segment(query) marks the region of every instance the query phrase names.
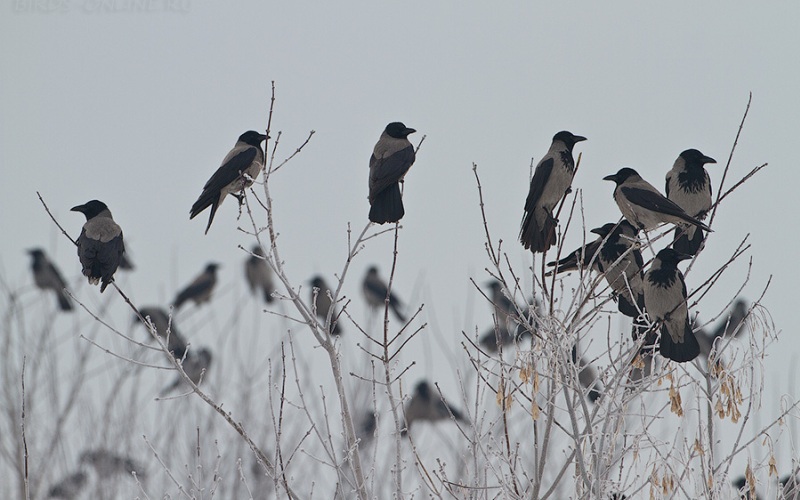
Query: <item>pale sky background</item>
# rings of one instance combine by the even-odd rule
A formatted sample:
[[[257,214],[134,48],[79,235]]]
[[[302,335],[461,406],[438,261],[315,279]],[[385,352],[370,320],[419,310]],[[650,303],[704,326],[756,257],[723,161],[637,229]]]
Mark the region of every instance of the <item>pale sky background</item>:
[[[66,230],[77,237],[84,218],[68,209],[96,197],[108,204],[123,231],[137,269],[118,281],[139,304],[165,304],[211,260],[223,263],[215,309],[244,294],[239,243],[249,247],[251,241],[236,229],[236,202],[224,202],[208,235],[203,235],[208,213],[188,221],[189,208],[242,131],[265,128],[272,79],[278,89],[273,131],[283,131],[279,159],[287,157],[312,129],[317,131],[307,148],[272,180],[276,223],[289,276],[297,285],[319,272],[331,279],[344,265],[348,222],[357,233],[367,221],[368,157],[385,124],[398,120],[417,129],[413,143],[428,135],[405,184],[405,211],[395,291],[414,307],[425,304],[421,319],[431,324],[425,338],[410,346],[405,360],[417,359],[407,383],[427,376],[455,390],[453,367],[466,368],[459,331],[485,330],[491,323],[490,310],[467,281],[486,282],[488,265],[472,163],[478,163],[492,236],[501,239],[512,263],[521,271],[529,258],[516,239],[528,188],[529,164],[544,154],[554,133],[565,128],[589,139],[575,148],[584,155],[573,188],[581,189],[589,228],[620,218],[605,176],[629,165],[662,191],[665,175],[682,149],[696,148],[720,162],[708,168],[716,189],[751,90],[753,103],[726,183],[728,187],[755,166],[768,161],[769,166],[724,202],[714,222],[714,231],[687,282],[690,290],[702,282],[749,232],[752,249],[698,308],[702,317],[712,318],[729,299],[747,272],[746,258],[754,258],[745,296],[755,300],[772,274],[774,280],[764,300],[782,336],[767,352],[765,420],[776,413],[778,394],[797,394],[787,363],[796,363],[799,346],[793,325],[800,274],[792,260],[799,205],[795,142],[800,132],[800,2],[675,2],[647,5],[637,2],[286,2],[237,2],[225,5],[197,0],[140,4],[83,0],[34,2],[5,0],[0,6],[0,66],[3,76],[0,97],[1,228],[0,275],[14,289],[30,284],[28,248],[42,245],[73,282],[81,270],[75,252],[48,218],[34,193],[39,190]],[[391,265],[391,237],[371,241],[354,263],[345,289],[356,317],[363,317],[360,283],[367,266],[377,264],[385,276]],[[97,303],[98,289],[82,286],[75,292],[89,303]],[[197,337],[213,347],[215,332],[200,328]],[[568,251],[582,242],[579,230],[567,234]],[[442,348],[457,354],[450,363],[436,362]],[[357,341],[354,327],[345,325],[351,343]]]

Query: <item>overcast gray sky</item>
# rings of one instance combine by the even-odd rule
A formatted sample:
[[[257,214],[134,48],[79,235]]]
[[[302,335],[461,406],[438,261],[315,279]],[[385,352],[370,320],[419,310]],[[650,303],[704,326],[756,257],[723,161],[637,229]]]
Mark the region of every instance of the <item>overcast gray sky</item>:
[[[216,308],[242,293],[239,245],[251,242],[236,229],[236,205],[228,199],[205,237],[206,213],[189,222],[189,207],[242,131],[265,128],[272,79],[278,88],[273,129],[284,131],[279,158],[287,157],[312,129],[317,132],[304,152],[274,177],[272,185],[280,243],[290,278],[298,284],[318,272],[330,277],[344,265],[348,222],[358,232],[367,221],[367,171],[372,147],[387,122],[399,120],[428,136],[406,181],[396,291],[414,306],[425,303],[423,319],[431,324],[428,337],[410,348],[406,358],[419,360],[409,380],[429,376],[455,388],[452,365],[434,364],[440,345],[459,353],[460,331],[490,326],[490,311],[467,281],[485,282],[487,261],[472,162],[478,163],[492,231],[519,270],[529,259],[516,240],[528,187],[529,163],[543,156],[554,133],[564,128],[589,138],[575,149],[584,156],[573,186],[581,191],[589,228],[619,219],[610,184],[601,178],[629,165],[662,190],[666,172],[682,149],[696,148],[720,161],[708,169],[717,186],[750,92],[754,101],[729,174],[728,187],[757,164],[770,165],[724,202],[714,222],[715,230],[687,282],[690,289],[700,284],[750,232],[752,271],[745,295],[754,299],[772,274],[773,283],[764,301],[784,335],[767,353],[767,390],[771,395],[791,391],[783,363],[795,361],[799,346],[793,323],[800,274],[792,261],[798,213],[796,141],[800,130],[800,2],[672,2],[646,6],[640,2],[375,2],[237,2],[227,5],[195,0],[139,4],[93,0],[4,1],[0,18],[2,89],[0,93],[0,143],[2,218],[0,274],[14,288],[29,284],[27,247],[43,246],[72,279],[81,271],[74,251],[49,220],[34,192],[40,191],[65,228],[76,237],[84,220],[68,208],[97,197],[108,204],[122,228],[138,269],[121,281],[139,303],[165,303],[210,260],[220,261],[222,286],[239,291],[220,296]],[[362,272],[374,262],[386,273],[391,263],[391,237],[371,241],[355,263],[346,289],[358,318]],[[720,311],[747,272],[745,258],[702,303],[699,312],[706,319]],[[98,289],[83,287],[76,293],[92,303]],[[567,235],[568,248],[581,244],[579,230]],[[207,344],[213,343],[214,332],[200,331]]]

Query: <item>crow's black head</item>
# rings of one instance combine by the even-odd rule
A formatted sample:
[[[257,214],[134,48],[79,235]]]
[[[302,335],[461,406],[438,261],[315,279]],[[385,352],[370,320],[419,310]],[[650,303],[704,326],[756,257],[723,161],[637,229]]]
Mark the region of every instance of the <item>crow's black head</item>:
[[[614,181],[618,185],[623,183],[629,178],[633,176],[639,177],[639,174],[634,170],[628,167],[624,167],[615,174],[610,175],[603,178],[605,180]]]
[[[553,142],[560,141],[564,143],[568,148],[571,152],[576,143],[587,140],[586,137],[580,136],[575,135],[568,131],[559,131],[553,138]]]
[[[431,390],[429,384],[424,380],[417,384],[415,391],[416,395],[424,400],[430,400],[431,396]]]
[[[397,138],[405,138],[412,133],[416,132],[415,129],[406,127],[402,122],[392,122],[387,125],[385,131],[390,137]]]
[[[667,264],[673,266],[677,266],[678,263],[684,260],[690,259],[693,257],[679,252],[670,247],[666,247],[657,253],[656,258],[660,260],[663,264]]]
[[[250,145],[258,147],[265,140],[269,138],[268,136],[252,130],[244,133],[239,137],[238,141],[243,142]]]
[[[108,210],[108,207],[104,203],[97,200],[91,200],[85,204],[76,206],[70,209],[73,211],[80,212],[85,215],[87,220],[89,220],[95,217],[104,211]]]
[[[699,150],[693,149],[687,149],[680,154],[680,157],[683,158],[685,163],[687,167],[701,167],[708,163],[716,163],[716,160],[703,154]]]
[[[205,269],[206,272],[215,273],[216,271],[220,266],[218,263],[212,263],[214,262],[207,264],[206,268]]]

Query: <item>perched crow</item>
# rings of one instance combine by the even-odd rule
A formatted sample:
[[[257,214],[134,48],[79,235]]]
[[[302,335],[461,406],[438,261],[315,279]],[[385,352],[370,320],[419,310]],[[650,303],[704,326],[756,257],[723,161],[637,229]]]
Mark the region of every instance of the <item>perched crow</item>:
[[[111,212],[105,204],[97,200],[92,200],[83,205],[74,206],[71,210],[85,214],[86,219],[79,237],[77,241],[79,258],[82,265],[82,274],[87,277],[90,284],[101,284],[100,292],[102,293],[113,280],[113,276],[121,261],[124,251],[123,234],[121,228],[114,222]]]
[[[574,145],[578,142],[586,140],[585,137],[574,135],[567,131],[560,131],[554,137],[549,150],[536,167],[530,186],[525,205],[525,211],[521,225],[519,238],[525,249],[529,249],[533,252],[543,252],[550,248],[556,241],[555,229],[557,221],[553,216],[552,211],[569,190],[574,176],[575,165],[572,153]]]
[[[330,310],[333,305],[331,299],[333,291],[330,289],[321,276],[315,276],[311,281],[312,288],[311,293],[311,300],[313,303],[316,288],[316,314],[323,322],[326,321]],[[342,330],[337,320],[338,315],[334,307],[331,319],[331,327],[329,333],[333,336],[337,336],[341,334]]]
[[[241,203],[244,189],[251,185],[264,165],[264,153],[260,145],[268,136],[251,130],[241,135],[231,151],[227,155],[218,169],[206,183],[200,196],[191,208],[190,219],[195,217],[210,206],[211,210],[208,223],[205,231],[206,235],[214,218],[215,213],[227,194],[231,194],[237,197]]]
[[[213,290],[217,282],[216,271],[220,264],[214,263],[209,263],[206,267],[203,273],[199,275],[186,287],[178,293],[173,303],[174,308],[178,310],[186,301],[190,300],[194,301],[196,305],[210,301]]]
[[[495,279],[486,284],[491,291],[490,298],[492,302],[494,316],[496,320],[496,325],[486,331],[479,340],[481,345],[487,352],[494,353],[498,351],[500,346],[506,346],[532,336],[527,324],[531,324],[535,326],[536,318],[529,310],[528,304],[519,308],[526,316],[524,322],[519,320],[519,313],[513,302],[503,293],[503,284]]]
[[[800,500],[800,478],[798,478],[798,470],[795,470],[794,472],[780,478],[779,482],[783,496],[782,498],[786,500]]]
[[[38,248],[27,251],[33,257],[32,269],[35,285],[42,290],[52,290],[55,294],[58,300],[59,308],[63,311],[71,311],[73,307],[71,299],[65,290],[66,284],[60,272],[55,266],[46,256],[42,249]]]
[[[182,363],[183,370],[190,379],[196,385],[200,385],[201,382],[206,379],[212,360],[212,353],[206,348],[202,348],[198,351],[188,351],[185,358]],[[185,382],[183,378],[179,373],[173,382],[168,386],[163,389],[160,393],[161,397],[165,396]]]
[[[184,338],[179,332],[174,322],[174,318],[170,322],[170,317],[166,311],[158,307],[142,307],[138,310],[145,319],[149,318],[155,328],[158,335],[166,340],[168,349],[178,359],[182,358],[186,352],[187,344]],[[134,321],[141,322],[138,316],[134,316]]]
[[[571,360],[578,370],[578,380],[582,387],[588,391],[587,396],[593,404],[602,396],[602,390],[599,383],[597,372],[590,362],[584,358],[578,356],[577,347],[573,345],[571,353]]]
[[[400,301],[393,292],[389,294],[386,282],[378,275],[377,267],[371,266],[368,270],[362,284],[362,289],[366,300],[369,306],[376,310],[381,310],[385,305],[388,293],[389,306],[393,312],[400,321],[405,323],[408,320],[402,311],[402,305]]]
[[[661,355],[677,362],[687,362],[696,358],[700,353],[700,348],[689,321],[687,302],[687,293],[683,275],[677,267],[679,262],[692,257],[677,252],[671,248],[665,248],[658,252],[644,278],[644,299],[647,312],[652,321],[662,321],[660,344],[659,348]]]
[[[87,474],[81,470],[65,477],[52,487],[51,488],[48,493],[48,498],[59,498],[65,500],[73,500],[79,497],[80,494],[86,485],[87,479]]]
[[[409,128],[399,121],[388,124],[375,146],[370,160],[369,187],[369,202],[371,206],[369,214],[370,221],[380,224],[397,222],[405,215],[399,184],[415,160],[415,154],[413,146],[407,138],[409,134],[416,132],[414,128]]]
[[[80,459],[81,464],[87,464],[92,466],[101,480],[107,480],[118,474],[126,476],[130,476],[135,472],[137,477],[141,479],[145,477],[143,465],[137,463],[131,458],[126,456],[118,455],[106,449],[94,449],[82,453]]]
[[[404,412],[406,425],[401,434],[405,436],[415,421],[428,421],[433,422],[445,419],[454,419],[458,421],[466,421],[461,412],[451,407],[437,394],[433,390],[427,382],[423,380],[417,384],[414,394],[406,405]]]
[[[704,155],[696,149],[688,149],[680,154],[673,166],[666,176],[666,186],[665,191],[667,198],[684,210],[690,216],[703,221],[712,204],[712,191],[710,178],[703,165],[710,163],[717,163],[714,159]],[[704,239],[703,233],[690,224],[676,227],[674,240],[672,246],[678,252],[690,255],[696,255],[702,246]]]
[[[604,177],[604,180],[614,181],[616,185],[613,196],[623,216],[632,224],[641,230],[648,231],[663,223],[672,223],[677,225],[692,224],[702,229],[711,231],[706,225],[697,219],[689,215],[680,207],[665,197],[653,186],[641,178],[635,170],[626,167],[621,169],[615,174]]]
[[[575,250],[558,262],[549,262],[547,266],[556,267],[557,272],[571,271],[580,268],[585,268],[591,264],[593,269],[604,274],[618,301],[618,310],[627,317],[638,318],[640,310],[644,310],[642,275],[643,260],[640,250],[634,246],[638,241],[636,228],[626,221],[621,221],[619,224],[609,223],[590,231],[600,237]]]
[[[756,493],[755,495],[751,495],[750,486],[745,476],[740,476],[732,482],[733,486],[738,490],[740,500],[761,500],[761,497]]]
[[[262,293],[265,303],[271,303],[275,299],[271,296],[275,289],[273,279],[272,271],[266,262],[264,252],[258,244],[252,247],[252,253],[245,262],[245,276],[249,286],[251,293]]]
[[[724,316],[719,320],[714,328],[709,332],[702,330],[695,332],[699,343],[702,355],[707,359],[710,354],[716,339],[724,336],[735,338],[742,334],[745,330],[746,325],[744,324],[748,311],[749,307],[747,303],[744,299],[737,299],[734,304],[730,313]]]

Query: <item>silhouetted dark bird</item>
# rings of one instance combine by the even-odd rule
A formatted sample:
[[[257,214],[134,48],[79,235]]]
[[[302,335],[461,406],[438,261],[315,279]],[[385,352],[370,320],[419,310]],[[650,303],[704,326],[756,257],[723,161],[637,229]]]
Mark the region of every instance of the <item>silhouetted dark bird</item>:
[[[697,338],[700,346],[701,353],[704,357],[708,358],[714,343],[717,338],[725,336],[735,338],[742,334],[746,329],[744,322],[747,316],[749,307],[747,303],[744,299],[737,299],[734,304],[729,314],[723,316],[717,323],[711,331],[702,330],[695,332]]]
[[[183,370],[193,383],[199,386],[202,381],[206,380],[212,360],[212,355],[209,349],[202,348],[195,352],[191,350],[188,351],[185,358],[182,363]],[[178,374],[173,382],[168,386],[163,389],[160,393],[161,397],[165,396],[185,382],[182,376]]]
[[[32,268],[34,282],[39,289],[46,290],[52,290],[55,294],[58,300],[59,308],[63,311],[69,311],[73,309],[72,302],[70,297],[65,290],[66,284],[60,272],[55,266],[46,256],[42,249],[37,248],[27,251],[33,257]]]
[[[258,175],[264,164],[264,154],[260,144],[269,137],[252,130],[241,135],[231,151],[227,155],[218,169],[206,183],[200,196],[191,208],[190,219],[192,219],[207,208],[211,207],[208,224],[205,231],[206,235],[216,212],[226,195],[231,194],[237,197],[241,204],[244,189],[250,186]]]
[[[613,196],[623,216],[632,224],[639,229],[648,231],[663,223],[672,223],[677,225],[692,224],[707,231],[711,231],[703,222],[687,214],[684,210],[661,194],[657,189],[647,182],[633,169],[626,167],[621,169],[615,174],[604,177],[604,180],[614,181],[616,185]]]
[[[180,308],[186,301],[190,300],[194,301],[196,305],[210,301],[213,290],[217,282],[217,277],[216,272],[219,266],[217,263],[209,263],[206,267],[203,273],[199,275],[186,287],[179,292],[174,300],[173,305],[176,310]]]
[[[138,478],[143,479],[145,475],[143,466],[131,458],[126,456],[118,455],[106,449],[96,449],[82,452],[80,459],[81,464],[87,464],[92,466],[101,480],[106,480],[117,474],[130,476],[135,472]]]
[[[403,306],[397,297],[393,292],[389,294],[387,284],[378,274],[377,267],[371,266],[368,270],[362,283],[362,289],[366,300],[369,306],[376,310],[382,310],[385,306],[388,293],[389,307],[401,322],[406,322],[407,318],[402,311]]]
[[[786,500],[800,500],[800,478],[798,478],[798,470],[793,471],[795,472],[782,477],[779,481],[783,497],[782,498]]]
[[[251,293],[262,293],[265,303],[271,303],[275,299],[271,296],[275,290],[272,271],[265,260],[265,255],[259,244],[252,247],[252,253],[245,262],[245,276],[249,286]]]
[[[412,424],[416,421],[427,421],[434,422],[445,419],[454,419],[458,421],[466,421],[461,412],[448,405],[432,388],[427,381],[423,380],[417,384],[414,394],[406,405],[405,410],[405,420],[406,424],[401,433],[404,437],[410,431]]]
[[[567,193],[570,188],[575,169],[575,165],[572,153],[574,145],[578,142],[586,140],[585,137],[574,135],[567,131],[561,131],[556,134],[547,153],[537,165],[530,186],[525,205],[525,211],[521,225],[519,238],[525,249],[529,249],[533,252],[541,252],[545,251],[555,244],[556,238],[555,230],[557,222],[552,212],[555,207]]]
[[[667,173],[665,192],[667,197],[691,216],[703,221],[712,204],[712,190],[710,178],[703,165],[710,163],[717,163],[714,159],[704,155],[696,149],[689,149],[682,152],[674,163],[673,168]],[[690,255],[696,255],[702,246],[704,239],[703,233],[691,225],[685,225],[675,228],[675,236],[672,247],[678,252]]]
[[[590,362],[584,358],[578,356],[577,347],[573,345],[571,355],[571,361],[577,367],[578,373],[578,380],[582,387],[588,391],[587,396],[593,404],[602,396],[602,390],[598,378],[597,372]]]
[[[659,348],[661,355],[677,362],[686,362],[695,359],[700,353],[700,348],[689,321],[687,301],[687,293],[683,275],[677,267],[678,263],[691,257],[677,252],[671,248],[665,248],[658,252],[644,278],[644,296],[646,309],[651,321],[662,321],[660,343]]]
[[[635,318],[639,316],[639,311],[644,309],[642,275],[643,259],[640,250],[635,246],[638,242],[637,234],[638,230],[625,220],[617,224],[608,223],[598,228],[592,229],[592,233],[597,234],[599,238],[577,249],[559,261],[546,264],[552,267],[557,266],[557,272],[571,271],[580,267],[585,269],[591,263],[593,269],[604,274],[618,302],[618,308],[621,313],[629,317]]]
[[[369,220],[378,224],[398,222],[405,214],[399,184],[415,160],[415,151],[407,136],[417,131],[407,127],[402,122],[392,122],[387,125],[375,146],[370,160],[369,187],[369,201],[371,206],[369,214]]]
[[[123,234],[121,228],[114,222],[111,212],[105,204],[97,200],[92,200],[83,205],[74,206],[71,210],[85,214],[86,219],[77,242],[79,259],[82,265],[82,274],[87,277],[90,284],[96,284],[101,283],[100,292],[103,292],[109,283],[113,282],[113,276],[121,261],[124,251]]]
[[[330,310],[333,305],[331,299],[333,291],[330,289],[321,276],[315,276],[311,281],[312,288],[311,293],[311,301],[314,302],[316,293],[316,301],[315,303],[317,316],[322,320],[323,324],[327,319]],[[331,327],[329,333],[333,336],[337,336],[342,333],[342,329],[339,325],[338,318],[338,314],[335,307],[331,316]]]
[[[87,474],[82,471],[78,471],[63,478],[48,491],[48,498],[59,498],[65,500],[73,500],[80,497],[79,496],[86,485],[87,479]]]
[[[356,427],[356,436],[364,443],[368,442],[373,439],[375,432],[377,429],[377,422],[376,413],[372,410],[361,412],[361,418],[359,418]]]
[[[142,307],[138,309],[144,319],[149,317],[158,335],[164,339],[167,343],[168,350],[177,358],[182,358],[186,351],[187,344],[184,338],[179,332],[175,325],[174,318],[170,322],[170,317],[166,311],[159,307],[152,306],[150,307]],[[134,320],[141,323],[139,317],[135,315]]]
[[[481,337],[479,341],[482,347],[488,352],[493,353],[498,352],[500,346],[506,346],[532,336],[529,326],[536,327],[536,317],[530,310],[530,306],[526,304],[518,309],[525,315],[524,321],[520,321],[518,310],[513,303],[503,292],[503,284],[495,279],[486,284],[491,292],[489,297],[492,303],[494,316],[496,320],[496,325],[486,331]]]
[[[751,494],[749,485],[745,476],[741,476],[733,480],[732,484],[738,491],[740,500],[761,500],[761,498],[756,492],[755,496]]]

